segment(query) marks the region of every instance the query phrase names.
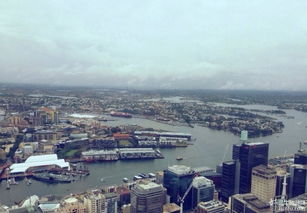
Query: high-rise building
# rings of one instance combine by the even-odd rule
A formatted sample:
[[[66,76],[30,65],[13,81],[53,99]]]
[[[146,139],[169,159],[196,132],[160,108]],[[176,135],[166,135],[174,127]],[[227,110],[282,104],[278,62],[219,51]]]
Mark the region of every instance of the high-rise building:
[[[204,202],[200,202],[197,207],[195,212],[198,213],[224,213],[225,211],[225,206],[221,201],[213,200],[212,201]]]
[[[142,182],[138,184],[137,184],[132,188],[131,193],[131,212],[134,213],[158,213],[163,212],[163,205],[165,204],[166,200],[166,190],[164,189],[162,185],[157,184],[153,182]]]
[[[233,146],[232,155],[232,159],[235,160],[239,160],[240,156],[240,152],[241,144],[234,144]]]
[[[264,165],[260,165],[255,167],[252,169],[252,178],[251,193],[258,197],[261,200],[266,202],[270,202],[275,196],[276,186],[276,173],[275,169],[269,167]]]
[[[228,161],[223,163],[222,176],[222,184],[220,196],[220,199],[225,202],[228,202],[228,198],[234,194],[235,194],[235,190],[236,168],[236,161]]]
[[[253,167],[263,164],[263,165],[267,165],[268,161],[268,155],[269,145],[268,143],[258,142],[249,143],[245,142],[245,143],[233,145],[232,155],[233,161],[228,161],[223,163],[222,174],[222,185],[221,190],[220,197],[224,202],[228,202],[228,198],[232,195],[240,193],[249,193],[251,190],[251,181],[252,171]],[[246,139],[246,136],[242,137]]]
[[[299,195],[303,194],[307,192],[307,165],[295,164],[294,164],[290,166],[290,198],[295,197]]]
[[[271,213],[272,211],[270,204],[261,200],[256,196],[251,193],[246,193],[248,194],[237,194],[232,196],[231,199],[231,213]]]
[[[213,181],[201,176],[197,177],[196,177],[193,179],[191,192],[192,194],[192,208],[195,208],[199,202],[204,201],[204,202],[208,201],[213,200],[214,196],[214,191],[215,187],[213,183]]]
[[[295,154],[294,159],[294,164],[296,164],[307,165],[307,150],[300,150]]]
[[[113,193],[109,193],[105,194],[106,206],[106,213],[117,213],[117,211],[118,203],[117,205],[118,199],[118,195],[116,193],[112,192]]]
[[[85,196],[84,200],[86,208],[87,206],[88,213],[104,213],[106,209],[105,202],[105,197],[102,193],[96,192],[94,192],[90,194],[86,196]]]
[[[195,171],[193,170],[189,167],[182,165],[175,165],[169,167],[165,170],[164,171],[163,186],[167,189],[167,193],[170,197],[170,202],[176,203],[179,204],[178,199],[183,197],[183,196],[189,187],[195,175]],[[183,206],[183,210],[187,210],[192,208],[191,202],[192,200],[191,193],[189,193],[185,198],[185,200]]]
[[[56,213],[86,213],[87,211],[86,205],[84,203],[80,198],[76,197],[69,197],[65,199],[60,203],[60,207],[56,210]]]
[[[240,177],[239,192],[240,194],[249,193],[251,190],[251,181],[252,169],[256,166],[263,164],[263,165],[267,165],[268,161],[268,157],[269,145],[268,143],[260,142],[254,142],[252,143],[245,143],[240,146],[239,161],[240,159]]]

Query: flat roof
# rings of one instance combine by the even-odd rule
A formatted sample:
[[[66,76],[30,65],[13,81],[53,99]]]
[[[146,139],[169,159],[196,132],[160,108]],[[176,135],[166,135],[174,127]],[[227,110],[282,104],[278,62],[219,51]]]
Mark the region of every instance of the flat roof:
[[[117,149],[114,149],[110,150],[90,150],[82,152],[82,155],[95,155],[110,154],[117,154]]]
[[[152,148],[120,148],[119,151],[121,153],[153,153],[156,151]]]
[[[160,188],[162,186],[158,184],[153,182],[148,182],[146,183],[142,183],[138,184],[138,187],[144,190],[148,190],[156,188]]]
[[[267,144],[269,143],[261,142],[247,142],[243,144],[246,145],[251,146],[256,145],[260,145]]]
[[[46,155],[43,155],[31,156],[23,163],[16,163],[11,165],[10,168],[10,173],[17,173],[26,172],[29,168],[34,167],[45,166],[52,165],[56,165],[62,168],[66,168],[67,166],[69,169],[69,164],[67,161],[66,163],[64,159],[58,159],[57,155],[55,154],[50,154]]]
[[[191,169],[192,168],[184,165],[172,165],[174,166],[170,166],[169,165],[168,170],[178,175],[181,175],[193,173],[195,172]]]
[[[150,131],[135,131],[134,134],[151,134],[162,135],[166,135],[173,136],[171,135],[184,136],[191,137],[191,134],[186,133],[174,132],[166,132]]]

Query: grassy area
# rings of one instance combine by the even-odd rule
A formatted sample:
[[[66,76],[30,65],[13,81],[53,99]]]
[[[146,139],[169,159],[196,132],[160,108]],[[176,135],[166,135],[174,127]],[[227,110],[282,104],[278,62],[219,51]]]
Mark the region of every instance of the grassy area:
[[[73,150],[71,150],[65,153],[65,157],[67,158],[71,158],[75,156],[75,154],[80,150],[75,149]]]
[[[77,149],[73,149],[71,150],[67,150],[69,151],[63,150],[62,150],[58,153],[58,157],[61,158],[79,158],[81,154],[81,150]]]
[[[120,140],[118,144],[120,148],[121,147],[133,147],[133,144],[127,140]]]

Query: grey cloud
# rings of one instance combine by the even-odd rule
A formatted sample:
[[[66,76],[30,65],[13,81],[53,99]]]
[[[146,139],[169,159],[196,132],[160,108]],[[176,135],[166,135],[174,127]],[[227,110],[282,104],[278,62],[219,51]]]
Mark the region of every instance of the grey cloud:
[[[281,0],[263,1],[209,1],[195,0],[180,2],[174,0],[149,2],[138,0],[112,2],[108,1],[93,1],[89,2],[80,0],[70,1],[12,1],[0,1],[0,72],[2,82],[42,83],[117,87],[198,89],[202,88],[219,89],[272,89],[307,90],[306,49],[307,44],[306,1],[291,1]]]

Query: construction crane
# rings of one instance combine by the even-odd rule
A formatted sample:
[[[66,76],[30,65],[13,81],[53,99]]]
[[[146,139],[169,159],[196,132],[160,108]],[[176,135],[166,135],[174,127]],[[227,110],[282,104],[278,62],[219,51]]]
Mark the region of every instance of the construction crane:
[[[184,201],[186,197],[190,191],[193,185],[193,180],[196,179],[194,178],[198,176],[198,174],[195,174],[193,178],[191,183],[181,199],[179,196],[179,200],[178,198],[180,205],[180,213],[183,213],[183,207]]]

